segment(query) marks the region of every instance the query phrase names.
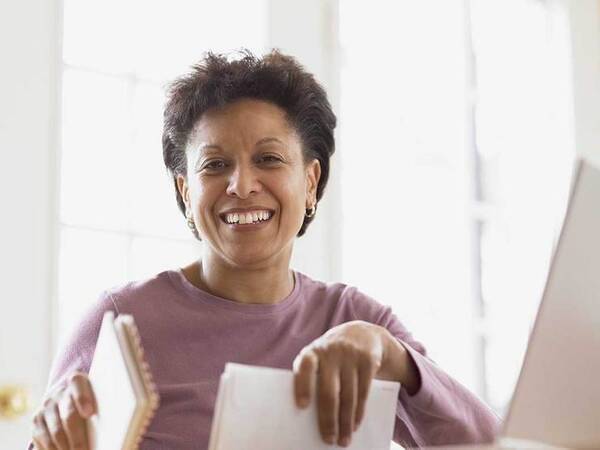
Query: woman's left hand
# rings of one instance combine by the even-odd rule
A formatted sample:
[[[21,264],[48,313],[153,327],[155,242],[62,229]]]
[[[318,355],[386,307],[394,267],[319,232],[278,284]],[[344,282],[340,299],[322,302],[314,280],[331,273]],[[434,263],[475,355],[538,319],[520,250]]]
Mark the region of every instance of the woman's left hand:
[[[351,436],[362,420],[371,381],[374,377],[392,381],[399,381],[410,394],[416,393],[420,384],[418,370],[405,348],[385,328],[362,321],[355,321],[342,324],[331,329],[307,346],[299,353],[294,362],[294,384],[296,405],[301,408],[308,407],[312,393],[311,386],[316,385],[317,404],[320,433],[325,442],[345,446],[350,444]]]

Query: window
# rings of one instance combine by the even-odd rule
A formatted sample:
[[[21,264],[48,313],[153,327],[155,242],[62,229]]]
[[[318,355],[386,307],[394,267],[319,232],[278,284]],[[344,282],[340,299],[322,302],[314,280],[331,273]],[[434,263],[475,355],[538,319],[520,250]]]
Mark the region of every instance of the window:
[[[433,360],[503,413],[512,392],[543,285],[554,238],[565,204],[573,152],[566,56],[567,43],[560,10],[538,0],[488,1],[377,1],[369,3],[340,2],[340,37],[342,49],[340,130],[339,151],[342,166],[343,206],[343,280],[356,285],[380,301],[391,304],[399,318],[428,349]]]
[[[470,4],[471,32],[470,51],[473,74],[471,78],[473,122],[472,160],[475,185],[472,220],[475,231],[474,253],[477,288],[475,292],[481,358],[477,361],[481,376],[481,393],[498,411],[504,412],[511,395],[519,372],[532,322],[543,290],[553,245],[559,229],[566,204],[574,150],[569,87],[568,40],[564,14],[553,2],[533,1],[488,2],[481,0],[472,0]]]

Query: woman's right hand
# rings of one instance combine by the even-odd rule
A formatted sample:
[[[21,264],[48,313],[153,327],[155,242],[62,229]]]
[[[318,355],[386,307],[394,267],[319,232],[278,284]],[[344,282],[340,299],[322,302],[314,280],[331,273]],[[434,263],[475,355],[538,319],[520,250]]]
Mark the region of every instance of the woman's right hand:
[[[87,431],[86,419],[97,413],[97,406],[92,388],[86,374],[78,372],[71,376],[66,386],[47,399],[38,413],[33,417],[33,432],[32,439],[36,449],[43,450],[89,450],[90,446]]]

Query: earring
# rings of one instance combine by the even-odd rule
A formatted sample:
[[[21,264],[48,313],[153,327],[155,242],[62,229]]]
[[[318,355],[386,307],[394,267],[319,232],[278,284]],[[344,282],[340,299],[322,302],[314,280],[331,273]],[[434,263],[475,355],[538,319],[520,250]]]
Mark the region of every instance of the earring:
[[[196,232],[196,226],[192,215],[190,211],[191,210],[186,210],[186,216],[187,226],[193,231],[191,232]]]
[[[310,212],[305,213],[306,217],[308,218],[312,218],[316,213],[316,202],[308,211]]]

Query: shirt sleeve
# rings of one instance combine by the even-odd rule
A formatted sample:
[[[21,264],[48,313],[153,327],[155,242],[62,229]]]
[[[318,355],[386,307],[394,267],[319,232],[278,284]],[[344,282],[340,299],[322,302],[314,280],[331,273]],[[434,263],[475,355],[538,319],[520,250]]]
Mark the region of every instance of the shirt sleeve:
[[[405,447],[415,447],[443,445],[491,443],[499,431],[501,420],[482,400],[446,373],[427,357],[425,347],[413,338],[411,334],[392,312],[391,308],[382,305],[356,290],[353,297],[353,306],[354,314],[357,319],[369,321],[386,328],[406,349],[417,367],[421,381],[420,389],[412,396],[405,389],[400,388],[394,432],[394,441]]]
[[[117,316],[118,312],[112,298],[108,292],[103,292],[98,300],[89,308],[71,333],[69,337],[59,349],[52,364],[46,392],[48,394],[65,384],[71,374],[77,371],[88,373],[90,368],[104,313],[108,311],[113,311]]]
[[[118,311],[109,293],[105,291],[101,294],[99,299],[86,311],[65,342],[59,348],[54,358],[51,366],[49,378],[43,400],[47,398],[66,385],[70,376],[76,372],[88,373],[90,368],[104,313],[111,310],[117,315]],[[27,448],[30,450],[34,448],[33,444],[30,442]]]

